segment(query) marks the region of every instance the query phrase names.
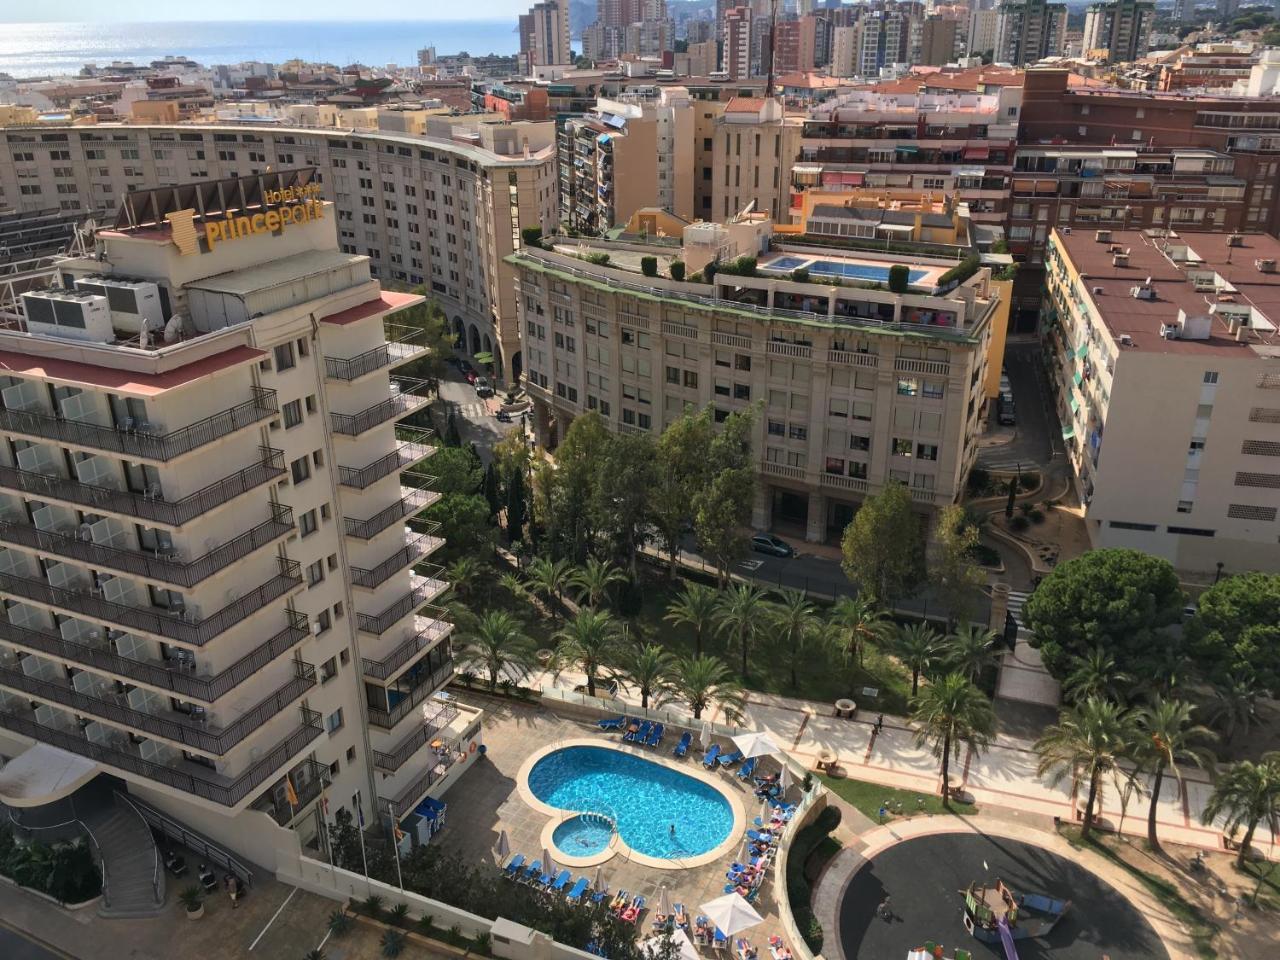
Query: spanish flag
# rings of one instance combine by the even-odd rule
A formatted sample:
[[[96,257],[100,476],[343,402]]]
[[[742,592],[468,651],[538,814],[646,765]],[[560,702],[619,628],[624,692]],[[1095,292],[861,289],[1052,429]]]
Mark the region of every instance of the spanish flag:
[[[299,804],[298,798],[294,787],[290,778],[286,777],[285,782],[286,796],[290,806],[296,808]]]

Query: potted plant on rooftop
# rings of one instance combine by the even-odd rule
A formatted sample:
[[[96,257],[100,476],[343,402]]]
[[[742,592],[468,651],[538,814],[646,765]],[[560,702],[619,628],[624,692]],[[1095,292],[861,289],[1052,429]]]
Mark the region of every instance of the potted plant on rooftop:
[[[204,891],[197,885],[193,884],[184,888],[179,895],[179,900],[185,908],[187,918],[192,921],[200,919],[204,914]]]

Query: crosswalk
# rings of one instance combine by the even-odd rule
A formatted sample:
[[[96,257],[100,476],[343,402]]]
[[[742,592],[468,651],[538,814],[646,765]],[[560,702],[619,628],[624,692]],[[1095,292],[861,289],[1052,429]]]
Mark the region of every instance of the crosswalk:
[[[458,403],[451,404],[456,416],[462,417],[463,419],[472,420],[483,418],[491,415],[487,405],[482,402]]]
[[[1038,465],[1027,456],[1019,457],[1006,453],[1002,455],[995,453],[988,455],[980,451],[977,460],[978,466],[989,471],[1010,472],[1037,469]]]
[[[1007,610],[1017,623],[1016,650],[1005,653],[997,689],[997,697],[1051,706],[1059,704],[1061,694],[1058,683],[1048,674],[1041,662],[1038,652],[1030,646],[1031,632],[1025,625],[1024,608],[1030,592],[1010,590]]]

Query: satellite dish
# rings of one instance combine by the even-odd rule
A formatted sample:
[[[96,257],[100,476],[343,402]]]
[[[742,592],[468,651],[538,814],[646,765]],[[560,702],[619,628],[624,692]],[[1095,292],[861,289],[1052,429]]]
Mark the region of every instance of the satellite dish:
[[[175,314],[164,327],[163,338],[165,343],[175,343],[180,339],[182,334],[183,320],[180,314]]]

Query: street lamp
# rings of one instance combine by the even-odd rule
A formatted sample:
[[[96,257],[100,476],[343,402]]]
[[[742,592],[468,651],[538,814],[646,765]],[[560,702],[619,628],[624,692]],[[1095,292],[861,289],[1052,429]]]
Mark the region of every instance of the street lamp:
[[[1222,575],[1224,567],[1224,562],[1218,561],[1216,564],[1216,571],[1214,581],[1214,586],[1218,583]]]

